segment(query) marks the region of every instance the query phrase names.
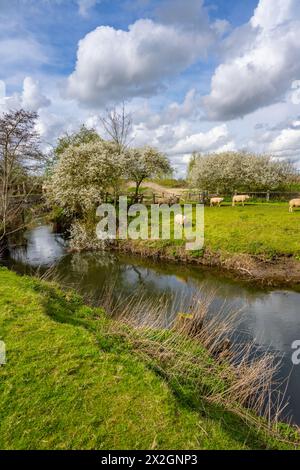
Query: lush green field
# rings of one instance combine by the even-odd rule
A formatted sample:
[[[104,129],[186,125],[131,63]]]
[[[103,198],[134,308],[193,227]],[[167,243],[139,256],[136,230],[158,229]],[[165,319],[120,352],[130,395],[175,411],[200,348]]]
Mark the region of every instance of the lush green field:
[[[183,386],[176,390],[133,352],[128,340],[116,333],[110,333],[111,321],[106,318],[103,311],[85,306],[75,293],[62,293],[55,287],[27,277],[20,277],[0,267],[0,339],[5,341],[7,350],[7,364],[0,366],[0,449],[7,449],[167,449],[238,449],[276,447],[285,446],[275,440],[264,437],[255,429],[251,429],[236,417],[222,409],[199,406],[199,395],[197,406],[191,401],[183,398],[194,393],[194,386],[187,390]],[[202,376],[207,382],[217,380],[213,374],[209,377]],[[209,370],[211,365],[207,361],[205,370]]]
[[[300,255],[300,209],[296,210],[292,213],[289,213],[288,203],[249,203],[244,206],[233,206],[229,203],[223,203],[222,207],[205,207],[204,213],[205,217],[204,248],[209,250],[213,253],[259,255],[267,259],[277,255],[291,255],[297,259]],[[173,223],[171,223],[171,240],[147,241],[143,245],[155,248],[179,248],[185,244],[185,240],[173,240]],[[200,250],[199,256],[203,255]],[[173,215],[170,220],[173,221]]]
[[[227,205],[221,207],[205,208],[205,246],[214,251],[222,251],[232,253],[245,253],[272,256],[278,254],[284,254],[298,256],[300,255],[300,211],[296,209],[294,213],[289,213],[287,203],[262,203],[253,204],[249,203],[244,207],[238,206],[234,207]]]

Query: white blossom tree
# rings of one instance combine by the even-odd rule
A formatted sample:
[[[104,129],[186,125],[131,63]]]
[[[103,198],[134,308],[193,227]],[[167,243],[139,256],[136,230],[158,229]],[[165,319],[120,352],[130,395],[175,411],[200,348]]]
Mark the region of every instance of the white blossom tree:
[[[267,155],[258,155],[245,152],[224,152],[219,154],[197,155],[192,157],[192,163],[189,167],[189,173],[188,175],[190,183],[193,187],[219,193],[231,193],[235,191],[247,191],[270,190],[275,189],[289,182],[295,172],[293,165],[286,161],[279,161]]]
[[[172,169],[168,160],[167,157],[152,147],[144,147],[138,148],[129,149],[126,153],[126,173],[127,177],[133,180],[136,186],[135,191],[135,197],[138,197],[139,188],[144,179],[164,175],[162,174],[171,173]]]
[[[74,213],[82,216],[95,208],[101,201],[108,190],[117,187],[124,172],[124,155],[119,153],[119,149],[114,143],[105,141],[100,139],[99,141],[82,144],[78,146],[70,146],[63,152],[54,168],[51,176],[46,187],[49,201],[63,208],[70,213]]]

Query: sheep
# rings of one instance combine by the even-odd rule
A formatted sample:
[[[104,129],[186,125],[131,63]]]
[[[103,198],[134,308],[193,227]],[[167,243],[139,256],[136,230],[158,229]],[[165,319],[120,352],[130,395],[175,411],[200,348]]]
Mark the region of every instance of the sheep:
[[[215,204],[216,205],[219,207],[221,206],[221,204],[224,200],[224,198],[220,198],[216,197],[215,198],[211,198],[210,201],[210,205],[212,208]]]
[[[180,198],[177,196],[170,196],[168,197],[161,197],[157,199],[157,201],[161,206],[161,204],[165,204],[169,205],[178,204]]]
[[[248,195],[235,195],[234,197],[233,195],[232,205],[234,208],[235,204],[236,203],[237,203],[241,202],[243,206],[246,201],[250,199],[250,196]]]
[[[289,202],[289,212],[293,212],[293,208],[296,207],[294,208],[300,207],[300,199],[294,199]]]
[[[175,224],[183,226],[186,221],[186,217],[180,214],[176,214],[175,218],[174,219]]]

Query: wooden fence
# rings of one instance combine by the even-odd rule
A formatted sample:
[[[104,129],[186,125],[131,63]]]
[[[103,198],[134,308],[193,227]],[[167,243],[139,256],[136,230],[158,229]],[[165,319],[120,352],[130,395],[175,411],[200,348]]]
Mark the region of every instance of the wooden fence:
[[[117,200],[119,196],[127,196],[129,204],[140,203],[144,204],[167,203],[171,204],[178,203],[193,203],[208,204],[211,197],[223,197],[227,202],[231,201],[233,196],[239,194],[246,194],[251,196],[252,200],[257,200],[263,202],[267,202],[278,201],[287,202],[295,198],[300,198],[300,192],[259,191],[240,193],[242,192],[226,193],[211,193],[207,191],[185,191],[177,194],[168,192],[156,192],[140,193],[137,197],[131,193],[126,193],[118,194]],[[107,202],[115,202],[115,196],[107,192],[104,201]]]

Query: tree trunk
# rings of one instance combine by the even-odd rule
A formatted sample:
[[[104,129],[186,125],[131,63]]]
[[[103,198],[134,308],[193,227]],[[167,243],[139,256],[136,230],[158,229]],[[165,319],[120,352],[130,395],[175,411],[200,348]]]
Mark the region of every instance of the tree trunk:
[[[8,238],[6,234],[2,234],[0,237],[0,259],[2,258],[6,258],[8,255],[9,257],[9,247]]]
[[[137,201],[138,200],[139,190],[141,184],[143,180],[138,181],[136,182],[135,195],[135,201]]]

